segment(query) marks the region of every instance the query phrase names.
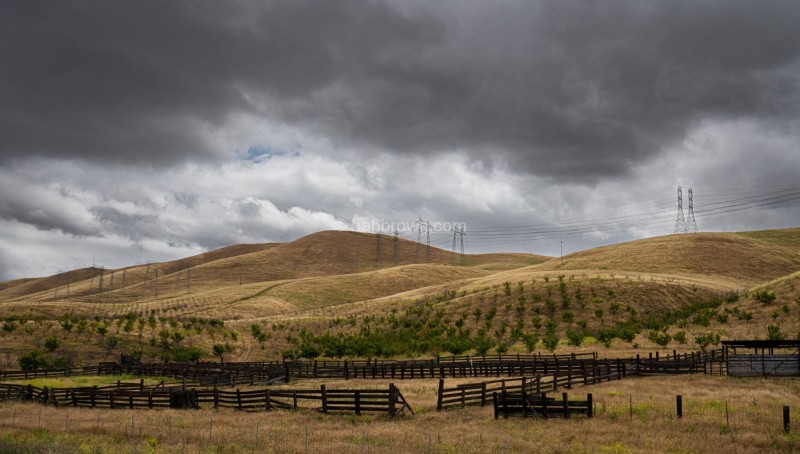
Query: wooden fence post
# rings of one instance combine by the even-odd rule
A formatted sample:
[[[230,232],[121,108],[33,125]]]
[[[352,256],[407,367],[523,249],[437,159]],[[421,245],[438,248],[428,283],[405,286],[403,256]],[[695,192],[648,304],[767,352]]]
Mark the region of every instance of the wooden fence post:
[[[587,396],[587,417],[592,419],[593,415],[593,397],[592,393],[588,393]]]
[[[481,384],[481,405],[482,407],[485,406],[486,398],[486,384],[487,383],[483,382]]]
[[[542,413],[545,419],[549,417],[548,412],[548,408],[547,397],[545,392],[541,392],[542,408]]]
[[[676,399],[676,404],[677,416],[678,418],[682,418],[683,414],[682,407],[682,396],[677,394]]]
[[[785,433],[789,433],[790,431],[790,407],[788,406],[783,406],[783,429]]]
[[[494,418],[497,419],[499,418],[498,405],[498,399],[497,394],[495,391],[493,394],[493,395]]]
[[[326,388],[324,384],[323,383],[320,387],[321,393],[322,409],[322,413],[326,413],[327,411],[327,401]]]
[[[389,415],[394,417],[396,410],[396,406],[395,406],[397,399],[397,390],[394,384],[390,382],[389,387]]]
[[[361,406],[360,391],[356,389],[354,398],[355,402],[355,411],[356,415],[360,415],[361,413]],[[390,403],[393,399],[393,394],[390,388],[389,397]]]
[[[509,413],[508,412],[508,400],[507,393],[505,389],[503,389],[502,392],[503,408],[504,418],[508,418]]]
[[[270,411],[271,409],[270,395],[270,391],[271,390],[267,389],[265,391],[265,411]]]
[[[563,417],[564,419],[568,419],[570,417],[569,413],[568,396],[566,392],[562,393],[562,403]]]
[[[441,411],[442,410],[442,406],[444,387],[444,379],[439,378],[438,388],[437,407],[437,411]]]

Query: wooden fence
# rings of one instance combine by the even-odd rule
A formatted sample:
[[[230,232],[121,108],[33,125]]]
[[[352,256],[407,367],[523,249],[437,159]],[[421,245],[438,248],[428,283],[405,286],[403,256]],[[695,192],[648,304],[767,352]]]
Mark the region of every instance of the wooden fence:
[[[522,394],[513,394],[506,392],[493,393],[494,418],[498,419],[501,415],[505,418],[512,416],[520,416],[524,417],[535,416],[546,418],[561,417],[566,419],[576,414],[586,415],[590,419],[593,415],[593,401],[591,393],[587,394],[586,400],[569,400],[567,392],[562,393],[562,400],[557,400],[552,397],[548,397],[546,393],[527,394],[523,390]]]
[[[444,379],[439,380],[437,403],[437,411],[457,407],[486,405],[493,394],[498,392],[510,395],[535,394],[550,391],[554,392],[560,388],[569,388],[577,384],[588,385],[613,380],[618,380],[630,375],[635,375],[635,369],[629,368],[623,363],[610,362],[606,364],[594,364],[590,367],[586,367],[549,374],[538,374],[534,376],[494,380],[475,383],[460,384],[450,388],[446,388]]]
[[[275,390],[271,389],[225,391],[217,388],[209,389],[185,389],[181,388],[161,389],[157,387],[144,388],[141,384],[132,383],[121,386],[66,388],[40,388],[29,385],[16,385],[0,384],[0,400],[17,399],[33,401],[60,406],[103,408],[149,408],[201,408],[201,404],[208,404],[216,408],[232,408],[245,411],[269,411],[273,409],[295,409],[302,408],[299,402],[310,401],[315,404],[316,409],[324,413],[346,411],[359,415],[365,412],[378,412],[394,416],[408,409],[413,415],[413,410],[395,385],[390,383],[387,389],[327,389],[324,384],[318,389]]]
[[[433,359],[395,360],[327,360],[274,362],[182,363],[148,364],[127,360],[116,363],[101,363],[97,366],[66,369],[56,369],[25,371],[0,371],[0,379],[18,379],[60,376],[102,374],[129,374],[143,376],[160,376],[185,379],[188,386],[235,386],[245,384],[267,384],[279,380],[315,378],[348,379],[354,378],[403,380],[414,379],[478,377],[510,377],[569,372],[574,374],[597,375],[586,370],[613,367],[617,370],[635,370],[638,375],[680,373],[724,373],[724,357],[722,350],[708,352],[698,352],[679,355],[673,351],[672,355],[651,354],[647,357],[599,359],[596,352],[579,354],[555,355],[502,355],[438,357]]]

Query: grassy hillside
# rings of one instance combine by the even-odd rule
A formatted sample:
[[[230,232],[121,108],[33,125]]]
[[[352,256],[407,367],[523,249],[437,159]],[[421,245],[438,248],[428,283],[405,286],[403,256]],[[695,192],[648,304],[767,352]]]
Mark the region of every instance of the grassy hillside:
[[[563,267],[558,260],[541,264],[540,269],[563,269],[567,270],[590,269],[642,272],[682,275],[697,275],[724,278],[750,287],[800,270],[800,229],[744,233],[702,233],[687,235],[675,235],[646,239],[579,252],[566,257]]]
[[[0,285],[1,351],[12,366],[18,353],[44,347],[45,338],[60,340],[49,356],[93,361],[97,356],[112,357],[119,351],[140,352],[148,359],[181,355],[193,349],[208,358],[214,345],[231,345],[230,359],[274,359],[284,353],[302,355],[415,355],[442,352],[524,352],[530,350],[600,349],[611,352],[656,348],[691,350],[729,338],[795,337],[800,334],[800,228],[777,231],[675,235],[636,241],[572,254],[561,261],[531,254],[484,254],[453,257],[449,251],[432,248],[430,264],[425,246],[398,239],[396,265],[394,237],[351,232],[320,232],[286,244],[238,245],[173,262],[104,271],[101,294],[99,269],[86,269],[40,279],[20,280]]]
[[[393,267],[397,265],[431,263],[462,265],[460,257],[442,249],[431,248],[429,258],[427,247],[414,242],[389,236],[355,232],[325,231],[306,236],[290,243],[235,245],[184,259],[117,269],[102,270],[97,268],[80,269],[48,277],[7,284],[0,288],[0,301],[55,301],[128,303],[138,301],[151,301],[194,293],[217,292],[227,287],[238,287],[243,285],[312,277],[341,275]],[[545,261],[547,257],[527,254],[466,255],[463,265],[494,270],[515,268]]]

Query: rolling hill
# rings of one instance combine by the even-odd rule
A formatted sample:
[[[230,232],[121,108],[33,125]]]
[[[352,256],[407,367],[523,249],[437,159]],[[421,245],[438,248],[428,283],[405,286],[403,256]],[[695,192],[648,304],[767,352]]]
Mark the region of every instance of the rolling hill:
[[[92,357],[99,351],[111,351],[106,336],[117,338],[121,349],[165,355],[191,345],[210,352],[212,344],[223,342],[234,346],[233,359],[273,358],[281,352],[298,348],[298,332],[347,336],[404,335],[432,339],[469,338],[472,346],[479,341],[492,348],[525,351],[523,337],[541,348],[546,337],[556,338],[555,348],[569,348],[565,338],[571,338],[572,348],[597,348],[591,339],[625,337],[627,343],[614,342],[615,348],[627,349],[652,342],[654,331],[685,340],[673,347],[696,348],[692,343],[714,332],[724,338],[765,336],[767,326],[794,338],[800,316],[800,228],[756,232],[674,235],[645,239],[573,253],[562,260],[531,254],[470,254],[462,257],[431,247],[429,263],[426,246],[385,235],[335,231],[319,232],[288,243],[236,245],[170,262],[139,265],[115,270],[81,269],[46,277],[0,283],[0,318],[5,319],[3,335],[6,353],[25,351],[45,337],[67,330],[65,351],[80,358]],[[760,300],[756,291],[774,297],[769,303]],[[70,335],[73,326],[81,326],[78,335]],[[237,334],[253,328],[253,336]]]

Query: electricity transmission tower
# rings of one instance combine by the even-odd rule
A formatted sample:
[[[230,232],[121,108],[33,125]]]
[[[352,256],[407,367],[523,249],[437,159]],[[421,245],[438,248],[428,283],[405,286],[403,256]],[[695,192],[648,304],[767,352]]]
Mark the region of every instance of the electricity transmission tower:
[[[677,192],[677,196],[678,208],[675,226],[674,230],[674,234],[685,233],[686,229],[686,223],[683,210],[683,203],[682,188],[678,185]]]
[[[426,233],[427,255],[427,261],[430,262],[431,258],[430,233],[430,221],[424,220],[420,217],[417,222],[417,228],[418,232],[417,243],[415,254],[415,261],[419,263],[419,253],[422,242],[422,231],[424,226]]]
[[[376,265],[380,267],[381,259],[381,237],[380,233],[376,233]]]
[[[691,187],[688,191],[688,213],[687,218],[685,224],[685,233],[697,233],[698,229],[694,213],[693,191]]]
[[[394,264],[397,265],[398,261],[398,247],[399,241],[398,236],[399,232],[396,230],[394,231],[393,246]]]
[[[451,253],[452,260],[455,261],[456,246],[457,242],[457,236],[460,241],[460,262],[463,263],[464,259],[464,238],[465,232],[463,227],[456,229],[455,227],[453,230],[453,237]]]

